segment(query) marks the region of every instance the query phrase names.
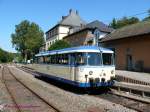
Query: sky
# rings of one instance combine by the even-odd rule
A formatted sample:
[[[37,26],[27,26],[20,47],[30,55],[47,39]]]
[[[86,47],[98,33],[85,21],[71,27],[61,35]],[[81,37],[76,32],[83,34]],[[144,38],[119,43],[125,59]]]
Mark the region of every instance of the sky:
[[[57,22],[61,20],[61,17],[68,14],[69,13],[69,9],[78,10],[79,14],[84,21],[90,22],[96,20],[102,21],[103,23],[108,24],[112,21],[113,18],[118,18],[118,19],[124,16],[128,17],[137,14],[145,12],[149,9],[150,9],[150,0],[0,0],[0,48],[12,52],[16,52],[11,43],[11,34],[15,32],[15,25],[19,24],[21,21],[26,20],[37,23],[41,28],[44,32],[48,31],[50,28],[57,24]],[[136,15],[141,19],[148,15],[146,13],[144,14]]]

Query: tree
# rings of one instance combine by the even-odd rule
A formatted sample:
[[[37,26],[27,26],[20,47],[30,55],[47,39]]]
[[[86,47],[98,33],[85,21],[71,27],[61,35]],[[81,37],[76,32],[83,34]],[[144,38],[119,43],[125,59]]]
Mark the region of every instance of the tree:
[[[140,22],[139,21],[139,19],[135,17],[127,18],[128,17],[124,17],[122,18],[118,20],[117,20],[114,18],[110,24],[111,27],[115,29],[123,27],[129,25],[136,23]]]
[[[148,16],[143,19],[143,21],[145,21],[150,20],[150,8],[148,11]]]
[[[44,41],[44,34],[40,27],[35,23],[34,22],[30,22],[27,20],[22,21],[20,24],[19,24],[15,26],[15,33],[11,34],[12,41],[13,47],[15,47],[16,50],[20,52],[22,56],[25,60],[26,61],[28,59],[32,58],[34,54],[38,53],[39,52],[39,48],[43,45]]]
[[[117,27],[117,23],[115,18],[113,18],[112,23],[111,21],[110,26],[114,28],[115,30]]]
[[[0,48],[0,63],[12,62],[13,58],[14,58],[14,54],[12,53],[7,52]]]
[[[1,63],[7,62],[7,59],[6,52],[0,48],[0,62],[3,62]]]
[[[72,46],[67,42],[63,40],[59,40],[57,41],[49,47],[49,50],[56,50],[70,47]]]

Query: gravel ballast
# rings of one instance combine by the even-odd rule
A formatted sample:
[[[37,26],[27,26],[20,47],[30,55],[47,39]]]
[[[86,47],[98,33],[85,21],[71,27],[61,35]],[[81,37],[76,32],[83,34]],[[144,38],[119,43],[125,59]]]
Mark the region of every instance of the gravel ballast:
[[[43,81],[37,79],[33,77],[34,76],[30,74],[18,69],[18,68],[11,66],[10,69],[15,75],[16,77],[33,90],[49,102],[63,112],[106,112],[104,111],[111,112],[135,112],[135,111],[122,106],[123,105],[115,104],[113,103],[103,99],[98,98],[93,96],[87,95],[86,94],[80,95],[70,92],[66,91],[55,86],[47,83]]]
[[[2,80],[2,66],[0,69],[0,112],[16,112],[17,111],[16,108],[12,108],[11,106],[15,104],[13,102],[11,98],[11,97],[6,88],[4,82],[4,80]]]

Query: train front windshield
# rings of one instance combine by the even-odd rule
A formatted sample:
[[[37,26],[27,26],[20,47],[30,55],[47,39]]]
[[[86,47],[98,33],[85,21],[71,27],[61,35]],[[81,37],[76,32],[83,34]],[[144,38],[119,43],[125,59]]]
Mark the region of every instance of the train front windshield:
[[[94,66],[109,65],[113,65],[114,63],[112,62],[114,62],[113,58],[113,54],[111,53],[104,53],[100,54],[102,53],[96,53],[93,52],[89,53],[77,53],[76,56],[76,65],[87,65]]]
[[[99,53],[87,53],[87,61],[88,65],[95,66],[100,66],[102,62],[101,59],[101,54]]]

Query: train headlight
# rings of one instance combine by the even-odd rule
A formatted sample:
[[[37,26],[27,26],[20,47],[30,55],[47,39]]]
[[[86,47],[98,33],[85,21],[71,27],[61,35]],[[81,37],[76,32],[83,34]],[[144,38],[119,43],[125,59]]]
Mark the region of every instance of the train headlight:
[[[84,70],[84,68],[80,68],[80,72],[83,72]]]
[[[93,73],[93,71],[89,71],[89,75],[92,75]]]
[[[111,74],[114,74],[114,70],[111,70]]]

